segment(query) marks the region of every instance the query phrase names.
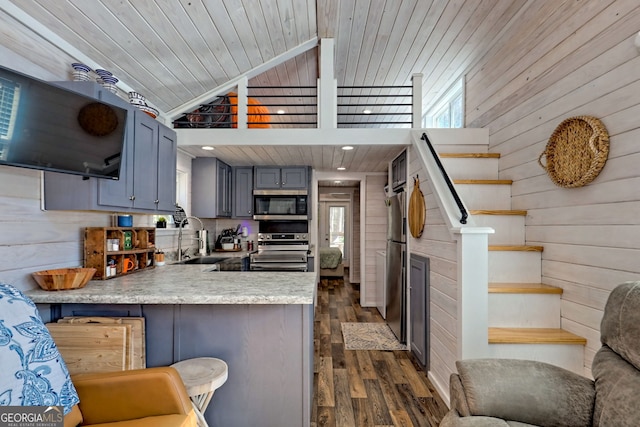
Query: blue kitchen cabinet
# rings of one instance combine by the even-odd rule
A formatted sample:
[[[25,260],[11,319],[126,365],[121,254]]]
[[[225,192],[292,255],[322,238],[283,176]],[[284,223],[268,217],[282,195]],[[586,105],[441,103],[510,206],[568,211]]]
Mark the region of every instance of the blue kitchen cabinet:
[[[192,160],[192,215],[203,218],[208,218],[231,217],[232,213],[232,167],[216,158],[210,157],[197,157]]]
[[[309,183],[309,178],[308,167],[304,166],[277,167],[257,166],[254,171],[255,175],[255,189],[308,189]]]
[[[128,110],[128,115],[121,163],[120,180],[90,178],[86,179],[79,176],[52,172],[44,172],[44,190],[45,210],[86,210],[152,213],[173,213],[175,208],[177,144],[175,132],[97,84],[84,82],[59,82],[60,85],[78,92],[119,106]]]
[[[429,350],[430,352],[429,337],[429,259],[425,257],[414,254],[410,254],[410,274],[409,272],[410,279],[409,294],[410,302],[410,323],[411,333],[410,344],[411,350],[423,367],[428,371],[429,367]]]
[[[232,186],[234,190],[233,193],[233,199],[232,218],[253,218],[253,167],[249,166],[244,166],[242,167],[233,167],[233,181]]]

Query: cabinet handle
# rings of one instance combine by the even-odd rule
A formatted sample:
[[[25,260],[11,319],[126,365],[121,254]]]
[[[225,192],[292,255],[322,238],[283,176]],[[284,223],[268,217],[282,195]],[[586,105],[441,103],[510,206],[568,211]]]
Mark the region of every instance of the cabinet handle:
[[[159,204],[159,200],[157,198],[154,202],[155,204]]]
[[[134,201],[135,200],[135,196],[133,195],[129,197],[129,200]]]

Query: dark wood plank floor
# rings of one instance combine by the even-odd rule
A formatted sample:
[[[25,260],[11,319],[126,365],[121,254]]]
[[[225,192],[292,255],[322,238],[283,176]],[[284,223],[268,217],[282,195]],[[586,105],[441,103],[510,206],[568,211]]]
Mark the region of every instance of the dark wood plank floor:
[[[340,322],[384,322],[376,308],[362,308],[359,304],[359,288],[357,284],[351,285],[348,280],[323,278],[319,286],[314,328],[314,390],[311,427],[355,427],[391,426],[416,427],[437,426],[448,409],[411,353],[403,351],[345,350]]]

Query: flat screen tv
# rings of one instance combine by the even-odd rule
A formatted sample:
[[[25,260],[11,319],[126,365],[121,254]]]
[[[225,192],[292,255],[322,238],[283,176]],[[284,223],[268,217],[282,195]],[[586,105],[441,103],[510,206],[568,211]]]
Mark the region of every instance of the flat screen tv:
[[[81,175],[87,177],[119,179],[127,116],[127,109],[100,101],[0,66],[0,165],[6,165]]]

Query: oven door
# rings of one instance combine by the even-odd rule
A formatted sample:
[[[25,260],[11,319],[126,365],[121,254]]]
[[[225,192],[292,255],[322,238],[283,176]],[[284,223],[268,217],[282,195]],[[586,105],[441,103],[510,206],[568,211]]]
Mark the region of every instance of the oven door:
[[[270,263],[253,263],[249,266],[251,271],[294,271],[307,272],[307,264],[293,263],[287,263],[289,262],[281,263],[272,262]]]
[[[307,260],[307,251],[296,251],[274,250],[268,250],[266,251],[261,251],[250,255],[251,264],[257,263],[261,264],[282,263],[304,263],[306,266]]]

